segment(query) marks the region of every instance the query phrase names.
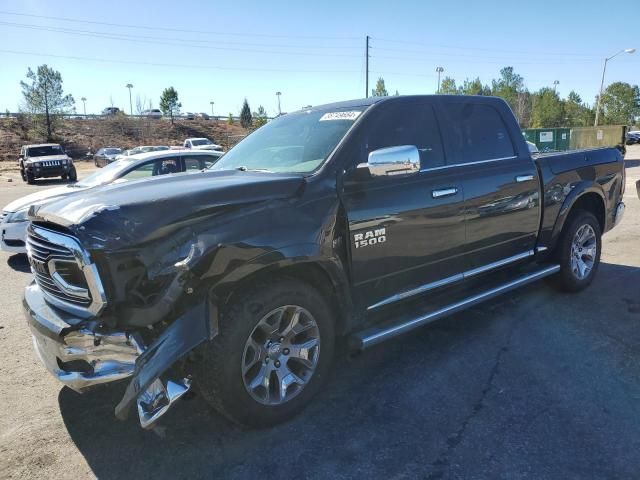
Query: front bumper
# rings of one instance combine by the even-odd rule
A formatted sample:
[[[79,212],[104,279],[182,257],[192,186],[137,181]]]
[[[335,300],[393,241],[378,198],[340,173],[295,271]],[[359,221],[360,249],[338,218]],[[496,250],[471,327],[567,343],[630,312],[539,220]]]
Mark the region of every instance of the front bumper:
[[[7,252],[14,253],[26,253],[25,239],[26,237],[26,229],[29,222],[23,221],[25,222],[5,223],[0,224],[0,249]]]
[[[46,178],[59,177],[68,174],[71,168],[71,165],[64,165],[57,167],[47,167],[49,168],[41,167],[30,167],[26,169],[34,175],[34,178]]]
[[[99,332],[79,327],[80,320],[50,306],[46,303],[39,287],[34,282],[24,290],[23,309],[32,333],[34,349],[46,369],[61,382],[72,389],[81,393],[96,385],[123,379],[132,376],[135,368],[135,361],[142,352],[141,344],[135,337],[122,332]]]

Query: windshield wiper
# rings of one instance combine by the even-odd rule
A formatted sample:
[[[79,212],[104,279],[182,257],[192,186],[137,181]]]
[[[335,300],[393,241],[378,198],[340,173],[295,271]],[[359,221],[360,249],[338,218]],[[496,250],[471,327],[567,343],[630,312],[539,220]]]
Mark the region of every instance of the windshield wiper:
[[[236,170],[242,171],[244,172],[249,171],[255,172],[274,173],[270,170],[266,169],[252,169],[248,168],[245,166],[241,166],[236,168]]]

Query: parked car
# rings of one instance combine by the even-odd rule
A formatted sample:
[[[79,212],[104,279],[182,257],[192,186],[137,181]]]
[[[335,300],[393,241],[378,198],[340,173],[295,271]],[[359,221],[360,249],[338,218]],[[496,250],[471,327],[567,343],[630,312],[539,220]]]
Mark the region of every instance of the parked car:
[[[140,153],[145,153],[149,152],[158,151],[169,150],[169,146],[139,146],[132,149],[126,150],[117,155],[114,159],[118,160],[132,155],[136,155]]]
[[[204,112],[201,112],[196,115],[196,116],[204,120],[208,120],[210,119],[210,115]]]
[[[57,188],[39,191],[16,200],[5,206],[0,217],[0,230],[2,234],[0,245],[0,249],[13,253],[26,253],[25,239],[26,235],[28,209],[35,204],[41,205],[47,202],[108,184],[155,177],[162,174],[182,172],[196,172],[211,167],[222,156],[222,152],[178,151],[170,151],[166,150],[134,155],[121,160],[110,163],[100,170],[76,183]]]
[[[195,118],[195,117],[194,113],[190,112],[183,112],[180,116],[181,118],[189,120],[194,120]]]
[[[117,156],[123,153],[123,149],[116,147],[105,147],[98,150],[93,156],[94,163],[96,167],[103,167],[116,160]]]
[[[157,109],[149,109],[141,112],[142,115],[151,118],[155,118],[157,119],[162,118],[162,114],[161,110]]]
[[[623,216],[624,168],[621,153],[613,147],[532,157],[509,106],[498,97],[444,96],[377,97],[316,107],[277,118],[249,135],[206,172],[96,189],[77,198],[56,200],[31,211],[28,241],[35,282],[26,288],[23,303],[39,357],[58,379],[77,391],[130,376],[130,383],[115,411],[118,418],[125,418],[135,405],[143,428],[153,425],[193,384],[204,400],[235,422],[255,427],[276,424],[296,414],[325,386],[338,336],[347,338],[352,349],[361,350],[547,276],[565,291],[581,291],[591,283],[600,264],[601,235],[614,227]],[[52,250],[60,253],[61,263],[45,263]],[[54,283],[56,272],[64,266],[65,281]]]
[[[115,107],[107,107],[102,110],[102,115],[107,116],[114,116],[118,114],[123,113],[119,108]]]
[[[37,178],[46,178],[59,177],[64,180],[76,181],[77,177],[76,170],[72,160],[65,152],[63,148],[58,144],[44,144],[26,145],[22,146],[18,162],[22,179],[32,185]]]
[[[528,141],[526,141],[526,143],[530,153],[533,155],[536,155],[540,153],[538,148],[535,143]]]
[[[626,133],[626,145],[633,145],[639,143],[640,143],[640,131],[630,131]]]
[[[207,138],[189,138],[184,141],[183,147],[195,150],[222,150],[223,146],[216,144]]]

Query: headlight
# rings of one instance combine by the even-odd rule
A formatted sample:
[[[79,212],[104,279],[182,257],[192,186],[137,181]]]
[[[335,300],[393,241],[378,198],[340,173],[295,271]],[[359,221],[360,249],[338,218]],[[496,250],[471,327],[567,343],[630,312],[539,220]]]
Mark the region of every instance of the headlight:
[[[34,165],[36,168],[40,168],[41,166],[41,162],[35,162]]]
[[[22,209],[15,212],[9,213],[7,214],[6,221],[8,223],[14,223],[23,222],[28,220],[27,215],[28,211],[28,207],[26,207]]]

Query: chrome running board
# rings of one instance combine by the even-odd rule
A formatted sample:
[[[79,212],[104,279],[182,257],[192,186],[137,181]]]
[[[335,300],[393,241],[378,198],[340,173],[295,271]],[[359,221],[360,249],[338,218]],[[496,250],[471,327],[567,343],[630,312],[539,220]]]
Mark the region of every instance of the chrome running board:
[[[362,350],[432,322],[466,309],[507,292],[556,273],[560,270],[560,265],[551,265],[534,272],[529,273],[509,282],[428,313],[390,326],[386,325],[378,325],[353,335],[355,350]]]

